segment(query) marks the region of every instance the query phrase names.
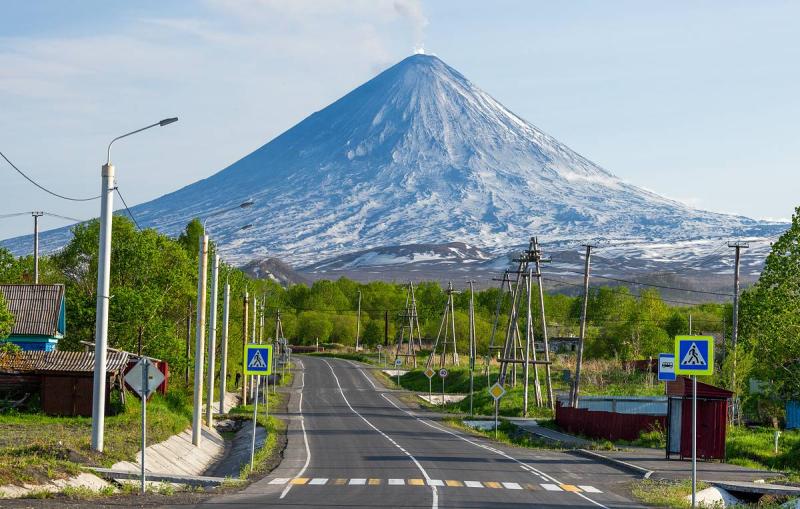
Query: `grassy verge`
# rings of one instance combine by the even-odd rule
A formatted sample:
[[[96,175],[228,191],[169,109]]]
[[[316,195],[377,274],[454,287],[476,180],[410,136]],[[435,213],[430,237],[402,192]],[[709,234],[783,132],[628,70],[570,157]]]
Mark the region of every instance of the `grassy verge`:
[[[774,451],[774,429],[765,427],[752,428],[738,427],[732,427],[728,429],[726,446],[727,460],[731,463],[754,468],[782,470],[787,470],[797,474],[800,470],[800,430],[783,431],[779,439],[779,446],[777,455]]]
[[[119,461],[132,459],[140,447],[140,401],[130,396],[124,411],[117,415],[107,417],[106,422],[104,454],[93,452],[90,447],[91,419],[79,417],[53,417],[38,413],[9,413],[0,415],[0,484],[43,483],[50,479],[64,478],[76,474],[82,466],[110,466]],[[166,396],[156,395],[148,403],[148,433],[149,443],[156,443],[184,430],[191,423],[191,401],[185,394],[173,393]]]
[[[691,506],[691,503],[685,498],[691,494],[691,481],[671,481],[641,480],[634,483],[631,488],[631,492],[639,501],[648,506],[662,507],[678,509],[683,509]],[[708,487],[707,483],[698,482],[697,487],[698,491]]]
[[[540,438],[521,431],[519,428],[506,421],[500,421],[496,436],[494,429],[489,431],[472,428],[464,424],[461,419],[452,418],[441,421],[451,427],[456,428],[472,435],[484,437],[504,443],[516,446],[539,449],[549,449],[562,450],[563,448],[558,443]]]

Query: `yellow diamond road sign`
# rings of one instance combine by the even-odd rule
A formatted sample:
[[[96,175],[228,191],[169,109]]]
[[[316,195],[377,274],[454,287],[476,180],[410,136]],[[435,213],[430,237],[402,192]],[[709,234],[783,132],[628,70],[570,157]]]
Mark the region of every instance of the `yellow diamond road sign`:
[[[506,391],[503,387],[503,386],[498,383],[495,383],[489,390],[490,393],[495,400],[499,400],[506,392]]]
[[[434,376],[436,372],[431,368],[427,368],[424,373],[426,376],[427,377],[430,379]]]

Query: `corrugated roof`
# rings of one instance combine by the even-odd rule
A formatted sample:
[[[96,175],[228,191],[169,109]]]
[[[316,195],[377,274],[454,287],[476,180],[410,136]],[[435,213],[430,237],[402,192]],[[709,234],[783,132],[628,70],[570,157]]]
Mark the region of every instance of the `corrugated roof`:
[[[11,335],[35,335],[52,336],[56,334],[58,327],[59,314],[61,309],[61,304],[64,297],[64,285],[58,284],[51,285],[0,285],[0,292],[2,292],[9,310],[15,317],[15,322]]]
[[[11,373],[36,372],[40,373],[53,372],[63,372],[92,373],[94,369],[94,352],[54,351],[50,352],[38,351],[25,351],[17,353],[0,353],[0,372]],[[125,352],[107,352],[107,373],[117,373],[127,366],[129,355]]]

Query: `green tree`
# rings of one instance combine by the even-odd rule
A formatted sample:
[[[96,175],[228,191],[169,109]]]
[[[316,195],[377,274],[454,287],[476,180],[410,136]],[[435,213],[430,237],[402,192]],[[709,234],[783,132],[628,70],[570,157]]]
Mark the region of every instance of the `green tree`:
[[[0,340],[7,338],[11,333],[15,320],[13,314],[9,311],[4,297],[2,293],[0,293]]]
[[[750,289],[743,293],[741,301],[740,326],[741,338],[758,357],[762,380],[774,380],[784,396],[800,396],[800,291],[800,207],[796,208],[790,227],[773,245],[758,282]]]

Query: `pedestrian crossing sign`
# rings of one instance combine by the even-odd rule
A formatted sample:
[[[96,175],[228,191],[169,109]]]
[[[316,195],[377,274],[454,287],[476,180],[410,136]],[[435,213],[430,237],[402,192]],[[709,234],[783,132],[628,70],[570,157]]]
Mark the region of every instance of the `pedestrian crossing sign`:
[[[714,339],[710,336],[676,336],[675,343],[675,373],[685,375],[702,375],[707,376],[713,374],[714,364]]]
[[[245,352],[244,374],[249,375],[268,375],[272,374],[272,345],[266,344],[247,344]]]

